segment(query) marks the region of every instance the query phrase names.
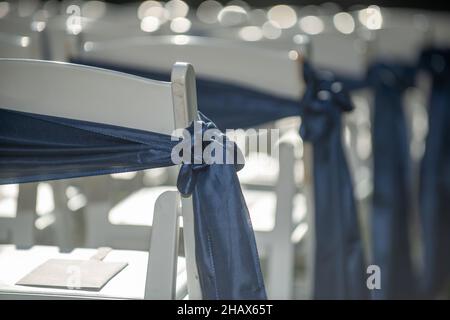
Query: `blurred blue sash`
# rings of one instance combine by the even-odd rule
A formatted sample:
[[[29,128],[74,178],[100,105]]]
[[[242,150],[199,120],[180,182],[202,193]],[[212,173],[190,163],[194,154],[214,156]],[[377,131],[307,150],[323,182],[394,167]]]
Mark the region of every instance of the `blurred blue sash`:
[[[411,247],[409,237],[412,210],[411,201],[412,183],[408,131],[402,102],[405,90],[414,85],[416,67],[398,63],[379,62],[372,65],[368,70],[367,81],[374,94],[374,104],[372,128],[373,168],[374,186],[372,204],[372,235],[373,263],[381,268],[381,289],[372,291],[375,299],[403,299],[415,297],[416,285],[411,258]]]
[[[422,286],[423,294],[428,298],[432,298],[450,282],[450,256],[449,252],[450,240],[450,106],[450,50],[436,49],[428,49],[423,51],[419,63],[419,68],[429,74],[432,80],[432,87],[428,110],[428,134],[426,140],[426,147],[421,166],[420,201],[420,209],[423,238],[424,265]]]
[[[360,236],[357,212],[354,196],[352,180],[342,143],[341,113],[352,111],[353,107],[348,93],[340,82],[330,73],[320,73],[305,65],[304,72],[307,89],[302,102],[302,122],[300,133],[303,139],[313,144],[313,162],[315,205],[315,232],[316,236],[314,264],[314,299],[365,299],[369,297],[366,285],[366,278],[364,254]]]

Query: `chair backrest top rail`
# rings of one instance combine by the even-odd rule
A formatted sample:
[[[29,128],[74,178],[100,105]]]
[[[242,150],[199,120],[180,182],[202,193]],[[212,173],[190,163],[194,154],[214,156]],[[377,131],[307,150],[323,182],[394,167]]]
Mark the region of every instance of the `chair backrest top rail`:
[[[14,110],[95,122],[169,134],[175,129],[173,106],[172,88],[171,83],[147,79],[118,72],[98,68],[67,63],[22,59],[0,59],[0,107]]]
[[[85,43],[84,49],[77,57],[101,61],[109,63],[157,71],[167,71],[175,61],[186,61],[194,65],[198,76],[215,80],[233,83],[292,99],[298,99],[302,96],[305,85],[303,81],[301,66],[294,51],[268,49],[236,41],[183,35],[172,36],[132,37],[125,39],[94,42]]]

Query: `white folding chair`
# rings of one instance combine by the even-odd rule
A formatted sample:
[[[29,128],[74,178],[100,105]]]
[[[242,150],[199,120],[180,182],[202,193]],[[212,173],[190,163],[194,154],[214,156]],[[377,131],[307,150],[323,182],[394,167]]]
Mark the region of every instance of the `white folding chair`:
[[[69,186],[63,181],[49,183],[53,192],[54,210],[41,219],[45,221],[43,224],[39,223],[39,218],[36,206],[39,188],[37,188],[37,184],[18,185],[18,197],[9,197],[1,202],[9,201],[9,205],[4,206],[5,210],[0,211],[1,216],[0,219],[1,223],[0,228],[6,236],[3,242],[11,242],[21,247],[25,247],[33,245],[41,235],[48,241],[52,241],[62,249],[67,250],[73,247],[73,242],[68,237],[68,224],[65,220],[70,220],[70,211],[67,207],[67,198],[65,195],[65,189]],[[33,19],[29,17],[23,18],[11,15],[0,20],[0,58],[12,58],[43,59],[45,25],[39,31],[32,28]],[[40,226],[45,230],[36,230],[35,223]]]
[[[0,104],[2,108],[14,110],[102,123],[168,134],[176,128],[185,128],[196,116],[196,95],[194,70],[191,65],[184,63],[176,63],[173,68],[170,82],[159,82],[101,69],[69,64],[34,60],[0,59],[0,73],[8,76],[0,78]],[[181,278],[177,279],[177,273],[183,274],[178,255],[178,219],[183,216],[184,234],[185,262],[187,275],[187,291],[191,299],[201,299],[201,294],[196,267],[192,204],[191,198],[183,198],[181,208],[179,192],[169,189],[160,194],[155,203],[152,234],[148,252],[138,252],[114,250],[106,257],[104,261],[122,261],[130,264],[116,276],[100,291],[96,292],[28,287],[14,285],[18,280],[48,258],[84,258],[94,255],[95,249],[77,249],[67,254],[57,254],[57,248],[36,246],[29,250],[18,250],[8,245],[0,246],[0,298],[7,298],[104,298],[180,298],[186,287],[182,286]],[[133,97],[131,105],[129,97]]]
[[[3,44],[0,47],[0,57],[5,58],[42,58],[42,54],[44,49],[44,44],[42,36],[41,29],[37,30],[33,28],[33,18],[29,17],[21,17],[10,14],[0,20],[0,42]]]
[[[19,247],[25,248],[32,246],[35,242],[36,201],[37,191],[37,184],[28,184],[21,186],[7,186],[2,189],[4,197],[0,196],[0,240],[4,243],[13,243]],[[0,58],[39,58],[39,47],[38,38],[32,32],[29,23],[29,19],[8,17],[0,20]]]
[[[36,194],[21,190],[26,186],[19,185],[21,207],[8,207],[4,215],[0,210],[0,220],[3,216],[2,234],[1,238],[6,242],[11,241],[20,246],[29,246],[35,243],[38,238],[44,238],[44,242],[51,242],[64,251],[72,250],[76,245],[80,245],[84,239],[73,232],[80,223],[79,214],[68,208],[68,203],[72,200],[67,195],[67,189],[77,185],[79,180],[55,181],[49,182],[53,192],[54,210],[49,214],[52,222],[38,235],[30,234],[27,230],[34,230],[34,224],[37,217],[30,214],[30,210],[25,210],[24,203],[36,203]],[[78,37],[70,35],[66,21],[70,18],[68,14],[59,15],[51,17],[45,21],[36,20],[33,16],[23,18],[10,13],[7,17],[0,19],[0,58],[16,58],[47,59],[43,52],[49,49],[52,59],[64,60],[60,52],[66,52],[66,46],[76,46]],[[99,21],[85,18],[82,21],[84,26],[83,35],[90,39],[106,39],[123,36],[129,32],[123,29],[124,23],[119,26],[113,24],[111,18],[106,23],[103,18]],[[147,172],[135,172],[120,176],[123,180],[98,177],[88,181],[107,180],[104,185],[112,185],[116,187],[118,193],[125,188],[133,191],[143,186],[143,182],[147,176],[161,180],[165,177],[158,169]],[[128,234],[132,238],[145,239],[141,247],[132,246],[137,242],[130,240],[131,244],[122,248],[145,249],[150,237],[149,229],[145,227]],[[13,228],[12,226],[18,223],[22,225],[27,222],[31,226]],[[28,219],[15,219],[16,216],[25,214],[29,215]],[[4,201],[12,202],[15,200],[10,198]],[[34,198],[25,199],[24,195]],[[117,9],[114,16],[118,16]],[[117,203],[111,199],[111,203]],[[83,210],[82,206],[78,211]]]
[[[245,86],[275,95],[300,101],[305,86],[301,72],[300,53],[287,50],[267,50],[233,41],[208,38],[181,36],[157,36],[149,38],[138,37],[102,42],[92,42],[85,46],[88,50],[71,54],[76,57],[89,59],[150,70],[166,72],[174,62],[179,60],[188,61],[196,66],[196,71],[200,76]],[[280,145],[280,166],[277,160],[269,157],[268,160],[275,172],[271,174],[266,184],[271,185],[276,192],[244,189],[244,195],[249,202],[249,208],[260,254],[268,259],[269,270],[266,282],[269,298],[291,299],[294,279],[294,245],[290,239],[295,227],[292,217],[297,189],[294,177],[294,149],[291,143],[284,141]],[[135,214],[139,216],[138,212],[130,210],[131,206],[124,206],[122,210],[113,209],[114,221],[121,222],[121,226],[114,226],[118,232],[109,234],[109,238],[117,239],[126,232],[133,234],[133,230],[138,231],[139,226],[124,225],[137,221],[129,217]],[[253,169],[249,167],[239,176],[245,179],[240,183],[252,185],[259,183],[264,164],[258,163]],[[102,219],[105,226],[103,230],[109,230],[106,213],[87,215],[93,219]],[[301,196],[295,201],[300,223],[304,205]],[[100,238],[98,230],[93,230],[91,239],[95,237]],[[130,204],[138,197],[134,195],[126,200]],[[148,189],[139,192],[143,194],[153,192]]]

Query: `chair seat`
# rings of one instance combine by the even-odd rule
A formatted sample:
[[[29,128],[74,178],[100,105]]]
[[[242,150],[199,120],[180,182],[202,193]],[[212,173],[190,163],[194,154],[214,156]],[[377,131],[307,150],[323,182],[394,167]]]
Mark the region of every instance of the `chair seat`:
[[[127,262],[128,266],[111,279],[100,291],[93,291],[47,288],[15,285],[15,283],[35,268],[49,259],[89,259],[98,251],[95,249],[78,248],[69,253],[60,253],[57,247],[49,246],[35,246],[27,250],[22,250],[16,249],[14,245],[0,245],[0,299],[15,298],[71,298],[82,299],[86,298],[103,299],[143,299],[144,295],[148,258],[148,253],[143,251],[121,250],[112,250],[104,259],[105,262]],[[177,299],[185,298],[185,294],[187,277],[186,272],[185,259],[179,256],[178,261]]]

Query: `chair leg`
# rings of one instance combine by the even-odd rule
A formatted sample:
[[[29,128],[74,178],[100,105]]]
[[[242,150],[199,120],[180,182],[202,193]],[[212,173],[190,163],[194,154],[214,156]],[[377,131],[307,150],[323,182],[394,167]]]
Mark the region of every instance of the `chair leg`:
[[[12,241],[18,248],[23,249],[33,246],[35,241],[35,226],[37,193],[37,183],[28,183],[19,185],[19,193],[17,203],[17,212],[16,217],[12,223]]]
[[[145,292],[145,299],[175,299],[176,289],[177,268],[179,233],[179,205],[180,201],[178,192],[174,191],[168,191],[161,194],[157,200],[155,206],[151,239],[150,244]]]
[[[294,146],[288,142],[281,142],[279,148],[280,164],[280,168],[276,191],[277,198],[275,227],[272,233],[273,237],[269,254],[269,298],[274,299],[291,299],[294,282],[294,245],[291,240],[291,235],[294,229],[292,220],[293,202],[297,190],[294,175],[295,158],[294,151]]]
[[[53,189],[55,205],[55,233],[56,243],[62,252],[69,252],[75,248],[74,235],[75,229],[72,214],[67,205],[68,197],[67,199],[66,190],[69,185],[67,181],[61,180],[51,182]]]
[[[272,245],[269,254],[268,269],[269,267],[268,288],[268,299],[276,299],[287,300],[292,299],[294,280],[294,245],[290,242],[290,235],[284,239],[279,239],[278,243]]]
[[[110,226],[108,219],[108,214],[111,207],[108,203],[96,202],[94,203],[88,203],[84,210],[85,236],[85,243],[86,247],[92,248],[96,248],[102,246],[111,246],[108,240],[108,230]]]
[[[198,300],[202,299],[201,289],[196,261],[195,256],[195,245],[194,222],[193,206],[192,202],[192,198],[183,198],[182,201],[183,230],[185,257],[186,255],[186,263],[189,300]]]
[[[303,143],[304,151],[303,155],[304,163],[304,182],[307,205],[307,216],[308,230],[306,238],[306,245],[307,249],[306,258],[306,272],[305,279],[307,279],[307,295],[310,299],[313,297],[314,285],[314,266],[315,244],[315,214],[314,197],[313,164],[313,146],[309,143]]]
[[[92,248],[96,248],[100,246],[112,246],[109,242],[109,230],[111,226],[108,219],[109,211],[112,207],[109,194],[110,190],[110,176],[99,176],[88,178],[83,181],[82,190],[86,194],[88,199],[86,207],[84,209],[84,219],[86,235],[85,236],[85,246]]]

